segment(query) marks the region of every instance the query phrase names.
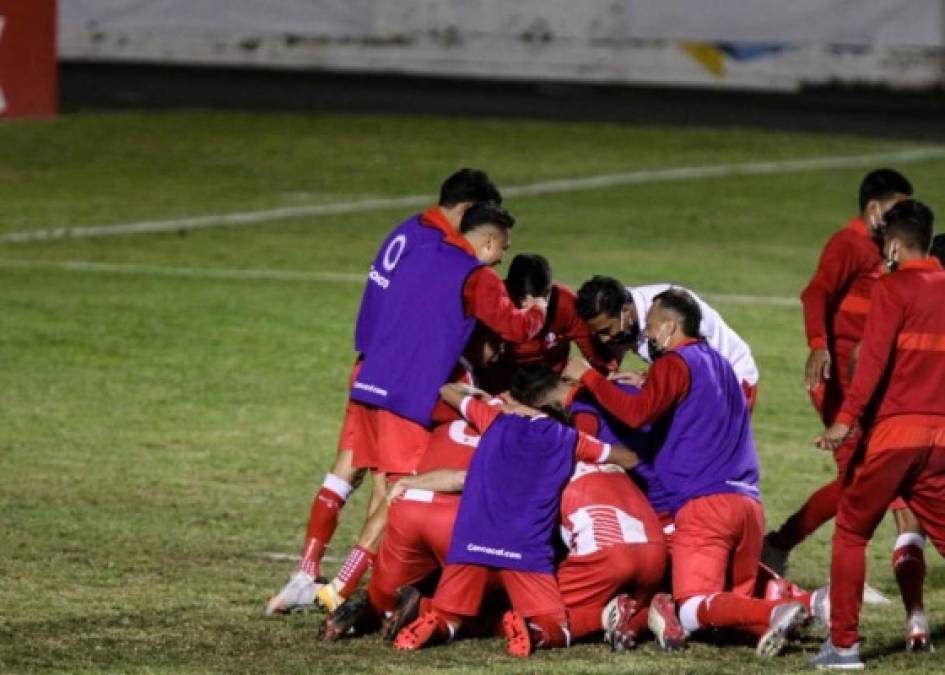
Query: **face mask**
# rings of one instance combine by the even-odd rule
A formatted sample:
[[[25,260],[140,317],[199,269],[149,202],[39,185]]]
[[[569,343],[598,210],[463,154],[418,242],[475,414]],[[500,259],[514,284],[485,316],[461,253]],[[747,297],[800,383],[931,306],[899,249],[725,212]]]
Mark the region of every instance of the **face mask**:
[[[616,347],[622,347],[633,346],[638,342],[639,336],[639,328],[637,324],[633,324],[627,327],[624,322],[624,317],[622,313],[621,318],[621,329],[611,337],[610,344]]]
[[[656,359],[665,355],[668,350],[668,345],[671,337],[668,334],[663,340],[656,337],[647,337],[647,343],[648,351],[651,359],[655,361]]]

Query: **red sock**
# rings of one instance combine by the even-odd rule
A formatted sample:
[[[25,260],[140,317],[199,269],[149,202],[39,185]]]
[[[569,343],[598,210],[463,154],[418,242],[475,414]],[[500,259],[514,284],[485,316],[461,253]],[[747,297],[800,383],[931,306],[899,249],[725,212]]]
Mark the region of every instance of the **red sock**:
[[[814,492],[800,509],[796,512],[775,532],[769,535],[769,542],[779,549],[787,551],[791,550],[799,544],[817,529],[836,515],[842,486],[839,479],[835,479]]]
[[[727,627],[739,629],[759,636],[767,630],[772,610],[783,602],[750,598],[732,593],[719,593],[708,597],[700,603],[697,609],[697,620],[702,627]]]
[[[648,606],[645,607],[632,617],[630,624],[630,628],[638,638],[644,635],[648,632]]]
[[[374,562],[375,554],[363,547],[359,546],[355,546],[349,554],[336,578],[343,585],[339,590],[340,595],[346,598],[353,594],[365,573],[370,569]]]
[[[925,564],[923,547],[913,544],[896,547],[893,553],[892,564],[896,580],[899,587],[907,615],[917,611],[924,611],[923,600],[923,589],[925,577]]]
[[[558,613],[530,617],[526,620],[534,649],[567,648],[570,644],[571,637],[568,623],[568,616],[563,612]]]
[[[320,563],[326,547],[338,525],[339,512],[345,503],[345,499],[327,487],[322,487],[314,497],[311,507],[309,520],[299,568],[314,577],[321,576]]]

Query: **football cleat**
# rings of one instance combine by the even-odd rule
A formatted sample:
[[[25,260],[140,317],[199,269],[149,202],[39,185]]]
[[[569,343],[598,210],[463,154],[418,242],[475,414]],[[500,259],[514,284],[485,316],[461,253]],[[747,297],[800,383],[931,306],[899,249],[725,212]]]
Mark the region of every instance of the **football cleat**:
[[[912,652],[917,652],[934,653],[934,648],[931,641],[928,619],[924,612],[918,611],[910,614],[906,622],[906,650]]]
[[[648,621],[648,626],[653,633],[660,646],[666,651],[681,651],[687,648],[686,633],[677,616],[675,605],[671,597],[665,593],[658,593],[652,600],[649,608]]]
[[[336,587],[337,581],[332,581],[321,586],[315,595],[315,598],[318,604],[330,612],[334,612],[346,599],[339,591],[340,590]]]
[[[783,550],[773,545],[770,540],[772,533],[768,533],[765,537],[761,555],[760,562],[768,567],[781,577],[785,576],[789,566],[789,562],[790,550]]]
[[[839,648],[834,646],[828,638],[823,644],[817,656],[808,661],[808,667],[819,670],[863,670],[865,666],[859,656],[859,647],[858,643],[849,648]]]
[[[324,640],[335,641],[348,634],[354,633],[356,625],[360,623],[365,617],[369,608],[368,592],[362,589],[357,591],[329,614],[322,625],[319,634]]]
[[[511,656],[518,658],[528,658],[532,652],[532,643],[528,627],[524,619],[517,613],[513,611],[506,611],[502,618],[502,630],[507,642],[507,653]]]
[[[384,619],[381,629],[381,635],[382,639],[389,642],[394,640],[403,627],[413,622],[419,615],[422,597],[419,591],[414,586],[403,586],[396,591],[397,602],[396,607],[391,614]]]
[[[811,595],[809,610],[810,615],[825,628],[829,628],[830,622],[830,587],[827,585],[814,590]]]
[[[315,578],[301,570],[297,570],[291,576],[283,588],[268,600],[265,610],[265,615],[270,616],[277,614],[286,614],[310,610],[316,607],[316,595],[325,584],[325,578]]]
[[[601,618],[604,629],[605,642],[611,647],[612,651],[628,651],[636,645],[636,634],[630,628],[631,619],[640,611],[636,601],[626,594],[620,594],[612,599],[603,609]]]
[[[776,607],[771,612],[768,630],[762,635],[757,644],[756,651],[757,656],[768,658],[779,655],[790,638],[799,631],[808,618],[808,611],[801,602],[790,602]]]
[[[440,617],[435,611],[431,610],[420,615],[417,619],[400,630],[393,642],[394,649],[413,651],[431,645],[448,641],[452,638],[453,631],[447,622]]]

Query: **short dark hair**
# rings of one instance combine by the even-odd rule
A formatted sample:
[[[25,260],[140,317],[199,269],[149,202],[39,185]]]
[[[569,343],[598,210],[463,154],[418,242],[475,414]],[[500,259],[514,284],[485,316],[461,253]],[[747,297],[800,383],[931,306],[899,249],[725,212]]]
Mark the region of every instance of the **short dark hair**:
[[[933,236],[933,238],[930,252],[932,256],[938,258],[941,263],[945,266],[945,233]]]
[[[700,336],[700,329],[702,314],[699,304],[691,294],[680,288],[671,288],[655,296],[653,303],[659,302],[662,309],[671,311],[680,318],[684,334],[688,337],[696,338]]]
[[[887,211],[884,217],[885,225],[883,235],[887,238],[895,237],[901,240],[905,246],[911,249],[928,253],[932,243],[934,215],[930,208],[920,201],[909,199],[895,205]]]
[[[515,222],[514,217],[506,210],[499,205],[491,202],[474,203],[463,215],[460,225],[460,232],[465,234],[483,226],[494,226],[504,230],[513,229]]]
[[[576,306],[578,314],[583,320],[589,320],[601,314],[611,317],[618,317],[628,298],[627,290],[620,282],[613,278],[600,275],[596,275],[580,287],[577,295]]]
[[[485,171],[468,168],[463,168],[450,176],[443,182],[440,189],[439,206],[450,208],[462,202],[492,202],[498,205],[502,204],[502,195]]]
[[[505,283],[509,295],[517,305],[527,296],[540,297],[546,297],[550,291],[552,280],[550,266],[546,258],[538,254],[518,254],[512,259],[506,276]]]
[[[885,168],[872,171],[865,176],[861,182],[859,189],[859,206],[861,211],[866,208],[868,201],[889,199],[898,194],[913,196],[913,186],[907,178],[895,170]]]
[[[510,386],[509,392],[515,400],[529,406],[537,407],[539,401],[560,382],[560,377],[556,371],[546,364],[536,364],[538,365],[523,366],[516,371]]]

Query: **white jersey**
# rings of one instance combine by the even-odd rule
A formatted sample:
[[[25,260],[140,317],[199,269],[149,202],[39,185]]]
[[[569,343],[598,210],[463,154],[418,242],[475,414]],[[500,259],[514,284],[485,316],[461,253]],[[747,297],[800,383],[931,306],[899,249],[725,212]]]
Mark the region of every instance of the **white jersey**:
[[[755,386],[759,379],[759,373],[748,344],[728,325],[717,311],[700,298],[697,294],[686,288],[667,284],[646,285],[626,288],[635,306],[640,327],[640,335],[635,350],[642,360],[648,363],[652,362],[643,332],[646,317],[655,297],[661,293],[674,287],[684,290],[691,294],[699,304],[702,315],[700,333],[712,347],[731,363],[739,380]]]

